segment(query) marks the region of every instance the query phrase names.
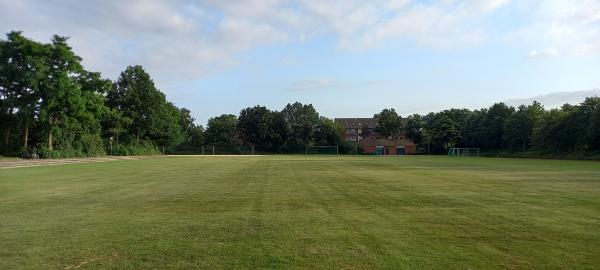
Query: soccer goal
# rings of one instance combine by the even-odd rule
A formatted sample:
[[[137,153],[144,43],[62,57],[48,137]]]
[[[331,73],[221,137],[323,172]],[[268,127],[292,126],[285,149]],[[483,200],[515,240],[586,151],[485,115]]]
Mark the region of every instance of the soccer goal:
[[[305,151],[306,155],[313,154],[332,155],[338,155],[339,153],[339,147],[337,146],[306,146]]]
[[[205,155],[255,155],[255,146],[239,145],[203,145],[200,150],[201,150],[200,154]]]
[[[448,156],[479,156],[479,148],[450,148],[448,154]]]

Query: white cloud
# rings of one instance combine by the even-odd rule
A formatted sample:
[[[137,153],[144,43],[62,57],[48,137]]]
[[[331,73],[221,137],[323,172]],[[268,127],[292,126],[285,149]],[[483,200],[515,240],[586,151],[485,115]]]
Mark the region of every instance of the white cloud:
[[[410,40],[429,48],[452,48],[479,44],[487,38],[486,28],[479,23],[486,16],[507,5],[509,0],[480,1],[476,0],[447,0],[420,2],[408,0],[348,0],[343,2],[331,0],[232,0],[228,1],[210,0],[189,1],[185,0],[133,0],[129,1],[107,0],[72,1],[68,0],[0,0],[0,31],[23,30],[25,35],[41,41],[48,41],[51,34],[70,35],[73,47],[84,59],[84,63],[89,69],[101,71],[113,78],[128,65],[140,64],[145,66],[158,81],[174,78],[193,78],[236,65],[236,55],[259,46],[277,43],[296,42],[324,35],[335,37],[342,48],[367,48],[393,39]]]
[[[558,50],[554,49],[549,49],[545,50],[539,51],[534,50],[529,53],[526,58],[529,59],[533,59],[550,58],[558,56],[559,54]]]
[[[582,0],[578,1],[560,0],[546,0],[531,8],[535,12],[531,15],[533,19],[532,23],[525,26],[516,33],[513,37],[516,42],[528,44],[531,46],[549,46],[557,50],[566,55],[581,55],[596,54],[600,53],[600,1],[594,0]]]
[[[385,40],[398,38],[411,39],[428,47],[441,48],[456,47],[477,44],[484,40],[483,30],[478,24],[484,16],[497,10],[508,3],[508,0],[483,1],[470,0],[462,1],[456,0],[436,1],[429,3],[412,2],[407,0],[389,1],[335,1],[307,0],[303,2],[304,7],[319,25],[318,30],[332,34],[338,38],[341,45],[345,47],[368,47],[379,43]]]
[[[474,9],[480,11],[488,12],[493,11],[503,6],[508,4],[510,0],[469,0],[471,1],[467,1],[467,5],[469,8]]]
[[[296,82],[289,86],[288,90],[295,91],[305,91],[324,90],[328,90],[342,88],[350,88],[358,86],[363,86],[376,84],[378,82],[372,81],[365,81],[347,82],[328,79],[307,79],[300,81]]]
[[[534,101],[540,102],[542,104],[547,108],[554,108],[559,107],[565,104],[569,104],[573,105],[578,104],[585,100],[585,98],[589,97],[600,96],[600,89],[594,89],[590,90],[579,91],[561,92],[554,92],[542,95],[532,97],[515,99],[503,101],[507,104],[513,106],[527,105],[532,103]]]

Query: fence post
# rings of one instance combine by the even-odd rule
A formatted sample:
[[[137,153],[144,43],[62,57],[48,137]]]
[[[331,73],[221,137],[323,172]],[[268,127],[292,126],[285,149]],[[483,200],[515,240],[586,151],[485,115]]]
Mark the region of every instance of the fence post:
[[[215,155],[215,147],[213,144],[212,149],[212,155]]]

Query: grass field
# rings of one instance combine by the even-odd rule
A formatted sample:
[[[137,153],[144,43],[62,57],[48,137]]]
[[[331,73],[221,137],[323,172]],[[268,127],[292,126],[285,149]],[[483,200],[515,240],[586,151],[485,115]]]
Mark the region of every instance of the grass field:
[[[267,156],[263,157],[171,157],[155,159],[0,170],[0,269],[45,269],[110,268],[119,269],[180,268],[234,269],[249,268],[419,269],[428,268],[456,269],[523,268],[551,269],[562,268],[597,269],[600,265],[600,163],[581,161],[428,157],[339,157]]]

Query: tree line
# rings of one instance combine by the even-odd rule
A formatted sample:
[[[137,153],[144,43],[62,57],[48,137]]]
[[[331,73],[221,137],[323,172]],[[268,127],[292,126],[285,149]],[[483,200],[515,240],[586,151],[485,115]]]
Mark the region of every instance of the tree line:
[[[577,105],[566,104],[559,108],[547,110],[537,101],[529,105],[522,105],[515,108],[502,103],[497,103],[487,108],[473,111],[465,109],[452,109],[424,115],[415,114],[408,117],[408,121],[404,129],[408,137],[420,146],[421,151],[428,151],[432,153],[444,153],[451,147],[478,147],[488,152],[501,153],[529,153],[533,156],[554,155],[573,155],[577,157],[600,154],[600,97],[589,97]]]
[[[94,156],[110,153],[120,155],[154,154],[165,148],[168,152],[198,153],[203,145],[236,145],[259,146],[266,152],[291,152],[309,145],[340,145],[342,152],[356,149],[344,141],[344,129],[331,119],[321,116],[311,104],[292,103],[279,110],[272,110],[259,105],[242,109],[238,115],[226,114],[209,118],[206,128],[196,124],[189,109],[175,107],[155,85],[149,74],[140,66],[128,66],[114,82],[102,77],[100,73],[85,70],[81,63],[82,59],[73,52],[65,37],[54,36],[49,43],[41,43],[24,37],[21,32],[10,32],[5,40],[0,40],[0,155],[19,155],[34,149],[46,157]],[[375,115],[379,120],[377,131],[385,136],[402,131],[417,144],[420,153],[445,153],[450,147],[478,147],[485,151],[498,151],[549,154],[592,154],[600,152],[600,97],[590,97],[578,105],[565,105],[561,108],[546,110],[538,103],[513,107],[498,103],[482,110],[452,109],[422,115],[416,114],[410,115],[404,125],[402,119],[394,109],[385,109]]]
[[[147,73],[140,66],[128,67],[114,83],[101,77],[100,73],[85,70],[81,63],[82,59],[73,52],[65,37],[54,36],[50,43],[40,43],[24,37],[20,32],[10,32],[5,40],[0,40],[0,95],[1,147],[3,155],[17,155],[21,152],[36,148],[46,157],[92,156],[105,154],[108,145],[114,142],[116,151],[125,154],[139,154],[156,152],[156,145],[170,146],[181,143],[190,136],[189,131],[184,128],[182,119],[188,119],[193,123],[188,110],[178,108],[166,100],[165,95],[156,88]]]
[[[330,119],[320,116],[312,105],[297,103],[289,104],[280,111],[272,110],[259,106],[243,109],[238,116],[228,114],[211,118],[206,129],[195,123],[189,109],[175,107],[155,85],[149,74],[140,66],[129,66],[123,71],[115,82],[102,78],[101,73],[85,70],[81,63],[82,59],[73,52],[65,37],[54,36],[50,43],[40,43],[24,37],[21,32],[10,32],[5,40],[0,40],[0,143],[2,155],[15,155],[35,149],[47,157],[93,156],[105,154],[109,151],[122,155],[157,153],[159,149],[189,152],[198,151],[203,144],[230,145],[260,145],[268,150],[277,151],[306,145],[323,144],[333,145],[341,143],[341,129]]]
[[[331,119],[321,116],[312,105],[297,102],[287,105],[280,111],[272,110],[260,105],[243,109],[238,116],[226,114],[208,119],[204,142],[211,145],[239,145],[260,146],[262,151],[273,152],[293,152],[310,145],[339,145],[343,143],[343,129]]]

